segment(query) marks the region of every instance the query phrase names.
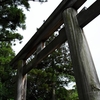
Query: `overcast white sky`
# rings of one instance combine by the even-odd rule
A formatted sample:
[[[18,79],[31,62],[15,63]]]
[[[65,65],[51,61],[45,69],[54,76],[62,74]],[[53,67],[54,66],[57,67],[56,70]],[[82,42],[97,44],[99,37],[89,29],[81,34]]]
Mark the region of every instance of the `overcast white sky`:
[[[36,28],[38,28],[43,24],[43,20],[46,20],[53,11],[61,1],[62,0],[48,0],[48,2],[46,3],[41,4],[41,3],[30,1],[31,7],[30,11],[29,12],[25,11],[27,17],[26,21],[27,29],[24,31],[23,31],[19,29],[19,31],[24,37],[22,44],[17,43],[17,45],[13,47],[13,48],[16,53],[17,54],[30,39],[35,33],[36,32]],[[100,60],[99,62],[100,58],[100,27],[99,29],[100,25],[100,16],[98,16],[98,17],[85,27],[84,30],[86,36],[90,49],[94,62],[99,78],[100,80]],[[94,0],[87,0],[87,1],[80,9],[85,6],[88,7],[94,2],[96,1]]]

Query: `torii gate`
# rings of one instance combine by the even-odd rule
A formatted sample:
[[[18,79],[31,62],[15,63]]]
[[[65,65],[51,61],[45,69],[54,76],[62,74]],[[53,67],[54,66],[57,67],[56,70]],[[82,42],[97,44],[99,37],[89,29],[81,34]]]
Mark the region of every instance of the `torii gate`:
[[[18,74],[17,89],[17,93],[16,100],[26,100],[26,90],[27,76],[27,72],[28,72],[33,68],[40,62],[41,62],[43,58],[44,58],[63,43],[68,40],[69,47],[70,49],[73,66],[74,71],[75,75],[76,83],[78,89],[79,99],[82,100],[100,100],[100,85],[95,68],[91,55],[85,36],[82,28],[86,25],[96,17],[100,14],[100,0],[96,0],[89,8],[83,10],[79,13],[77,13],[78,8],[87,0],[63,0],[60,4],[54,11],[51,15],[47,20],[40,28],[36,33],[23,48],[18,54],[10,63],[12,67],[18,69]],[[41,42],[45,42],[51,34],[53,34],[63,23],[65,27],[61,29],[58,36],[48,45],[39,52],[30,63],[26,65],[25,63],[28,58],[35,52],[38,46]]]

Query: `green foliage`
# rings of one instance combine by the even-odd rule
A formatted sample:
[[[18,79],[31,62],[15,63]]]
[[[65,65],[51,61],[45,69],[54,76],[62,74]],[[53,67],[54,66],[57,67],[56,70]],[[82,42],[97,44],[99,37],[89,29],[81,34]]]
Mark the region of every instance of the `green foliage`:
[[[75,82],[73,69],[71,60],[70,55],[69,49],[67,43],[64,43],[60,48],[55,50],[52,54],[48,55],[49,56],[45,58],[41,63],[36,66],[36,68],[32,69],[28,75],[28,79],[27,96],[27,100],[32,100],[30,99],[39,100],[79,100],[74,98],[78,98],[78,96],[76,90],[71,90],[71,92],[68,91],[70,90],[66,90],[65,87],[66,86],[68,86],[68,83],[73,82]],[[56,37],[52,36],[51,37],[47,42],[46,44],[48,45],[49,42],[52,41],[52,37],[53,39]]]
[[[15,55],[14,51],[12,49],[10,44],[5,42],[0,42],[0,96],[2,99],[0,100],[3,100],[12,96],[13,92],[14,91],[9,91],[12,90],[12,81],[11,83],[12,77],[12,72],[13,74],[11,67],[10,65],[9,67],[9,63],[11,60]]]
[[[15,77],[15,72],[16,74],[15,70],[14,73],[11,68],[11,66],[9,66],[9,63],[15,55],[14,51],[12,50],[11,45],[14,44],[15,41],[18,40],[21,42],[21,41],[23,38],[23,36],[18,33],[17,34],[17,29],[20,28],[24,30],[25,28],[26,30],[25,20],[26,18],[24,13],[22,7],[24,8],[25,7],[28,11],[29,7],[29,4],[27,0],[1,0],[0,3],[0,100],[14,100],[15,87],[13,82],[13,77]]]
[[[15,0],[3,0],[1,1],[0,2],[0,41],[4,41],[8,42],[7,41],[11,43],[11,41],[15,42],[16,39],[20,41],[22,40],[23,36],[16,32],[18,28],[18,27],[24,30],[25,28],[26,30],[25,20],[26,18],[24,13],[22,9],[21,8],[22,5],[24,7],[28,10],[30,6],[29,5],[28,1],[26,0],[19,0],[21,1]]]

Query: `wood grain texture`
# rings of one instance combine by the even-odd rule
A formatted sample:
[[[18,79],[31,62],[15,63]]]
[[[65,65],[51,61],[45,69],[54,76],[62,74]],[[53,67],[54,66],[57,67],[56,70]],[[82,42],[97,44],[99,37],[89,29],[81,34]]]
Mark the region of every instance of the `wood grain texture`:
[[[77,14],[75,10],[71,8],[70,8],[66,10],[65,9],[63,16],[64,16],[64,20],[65,28],[67,36],[70,49],[72,61],[73,62],[73,66],[75,75],[76,81],[77,86],[80,100],[99,100],[100,98],[100,85],[97,75],[93,61],[91,55],[86,39],[82,29],[79,26],[78,21],[76,16]]]

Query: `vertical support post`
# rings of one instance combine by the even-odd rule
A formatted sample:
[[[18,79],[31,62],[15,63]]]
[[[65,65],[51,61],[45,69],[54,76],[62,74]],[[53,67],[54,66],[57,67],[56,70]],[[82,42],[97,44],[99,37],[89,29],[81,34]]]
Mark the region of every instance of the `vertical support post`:
[[[26,93],[27,79],[27,74],[23,76],[23,60],[20,60],[18,63],[18,66],[17,77],[18,75],[17,79],[18,77],[17,82],[17,87],[16,100],[26,100]]]
[[[27,84],[27,74],[23,76],[23,78],[22,82],[23,80],[22,85],[22,100],[26,100],[26,96]]]
[[[65,27],[66,33],[68,40],[70,50],[71,54],[71,55],[73,66],[74,71],[75,75],[76,83],[78,91],[79,97],[80,100],[100,100],[100,85],[97,75],[94,65],[91,55],[86,39],[82,29],[79,27],[77,17],[76,18],[77,13],[74,9],[70,8],[68,8],[68,9],[64,11],[63,15]]]

